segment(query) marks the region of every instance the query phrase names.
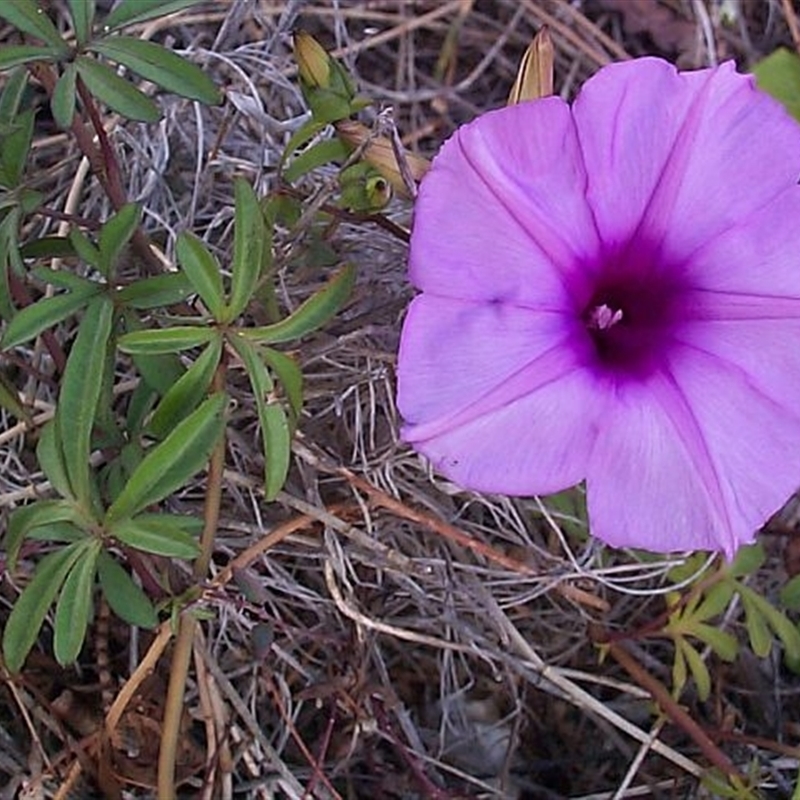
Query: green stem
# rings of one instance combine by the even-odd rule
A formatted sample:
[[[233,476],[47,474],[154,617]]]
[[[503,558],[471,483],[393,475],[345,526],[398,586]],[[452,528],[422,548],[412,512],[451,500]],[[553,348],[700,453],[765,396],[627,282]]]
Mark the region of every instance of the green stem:
[[[177,753],[184,707],[183,703],[197,622],[190,608],[181,614],[178,633],[173,655],[164,713],[158,768],[158,800],[176,800],[175,776],[177,759]],[[226,438],[224,433],[210,457],[207,489],[204,506],[204,525],[201,537],[201,552],[194,564],[194,576],[199,583],[207,574],[213,552],[221,505]],[[226,373],[224,352],[212,381],[211,393],[224,390]]]

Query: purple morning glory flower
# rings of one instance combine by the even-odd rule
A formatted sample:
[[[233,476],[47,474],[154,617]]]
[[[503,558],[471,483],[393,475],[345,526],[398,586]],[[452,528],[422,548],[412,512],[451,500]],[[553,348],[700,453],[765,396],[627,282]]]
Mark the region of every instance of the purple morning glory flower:
[[[406,421],[403,437],[454,482],[475,490],[517,495],[556,492],[586,479],[590,531],[609,544],[661,551],[708,549],[732,555],[789,496],[800,479],[800,126],[731,64],[682,74],[662,60],[647,58],[608,66],[588,81],[572,106],[554,97],[490,112],[461,128],[443,147],[422,184],[417,203],[410,255],[410,279],[421,292],[412,303],[403,327],[398,369],[398,406]]]

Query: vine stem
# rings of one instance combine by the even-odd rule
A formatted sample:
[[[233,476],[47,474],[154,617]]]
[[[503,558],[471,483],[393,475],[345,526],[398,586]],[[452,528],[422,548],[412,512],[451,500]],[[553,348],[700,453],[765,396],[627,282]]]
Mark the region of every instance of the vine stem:
[[[181,613],[172,661],[165,705],[158,764],[157,800],[177,800],[175,783],[177,758],[184,704],[184,697],[198,620],[189,608]],[[204,524],[201,536],[201,552],[194,564],[193,572],[197,583],[206,577],[213,553],[215,536],[218,525],[222,495],[226,437],[224,432],[210,457],[204,508]],[[211,388],[212,392],[224,391],[225,386],[226,364],[224,352],[214,376]]]

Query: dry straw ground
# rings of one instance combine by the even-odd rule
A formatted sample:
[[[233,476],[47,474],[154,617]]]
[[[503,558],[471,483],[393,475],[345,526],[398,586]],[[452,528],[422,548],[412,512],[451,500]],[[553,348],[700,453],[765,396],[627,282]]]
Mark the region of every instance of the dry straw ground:
[[[704,704],[689,689],[680,701],[708,738],[704,753],[698,732],[656,714],[645,680],[613,658],[602,662],[591,631],[633,630],[662,615],[671,561],[608,551],[587,537],[566,496],[560,503],[468,495],[434,475],[398,440],[393,371],[400,321],[411,294],[403,275],[410,205],[396,200],[384,214],[395,226],[372,220],[341,221],[320,235],[316,227],[293,239],[277,236],[278,259],[301,253],[303,266],[280,272],[282,297],[291,308],[344,259],[359,265],[358,289],[343,314],[295,351],[307,379],[306,404],[289,481],[276,503],[267,505],[259,494],[260,452],[254,434],[253,402],[242,381],[227,460],[226,495],[212,575],[200,603],[208,613],[195,649],[180,756],[181,798],[596,798],[709,796],[697,781],[715,753],[725,753],[742,772],[757,763],[757,783],[766,797],[790,797],[797,772],[800,683],[774,658],[760,661],[745,651],[733,668],[709,657],[714,690]],[[148,228],[169,248],[177,231],[187,226],[228,248],[233,176],[245,175],[264,192],[275,189],[275,163],[304,110],[290,52],[290,31],[307,29],[344,61],[375,105],[363,115],[367,123],[392,120],[408,146],[429,157],[458,124],[505,102],[522,52],[540,26],[548,25],[555,45],[555,91],[568,98],[604,63],[654,53],[690,69],[733,58],[745,69],[777,46],[797,43],[797,22],[790,0],[321,0],[218,0],[139,27],[138,34],[188,50],[228,93],[224,107],[208,109],[165,95],[163,122],[150,127],[108,119],[131,197],[144,203]],[[0,696],[0,799],[101,796],[98,784],[120,785],[125,798],[152,797],[171,643],[169,624],[154,633],[129,629],[100,609],[78,666],[62,670],[51,658],[45,634],[20,678],[3,677]],[[107,203],[83,169],[71,140],[48,126],[43,108],[34,154],[49,208],[103,219]],[[4,513],[41,489],[23,429],[5,417],[0,422],[0,506]],[[785,578],[785,551],[793,520],[788,511],[762,536],[770,558],[755,580],[766,595]],[[627,641],[623,651],[669,687],[672,646],[667,640]],[[33,562],[25,559],[16,574],[3,576],[0,616],[6,616]],[[173,510],[201,512],[204,487],[202,479],[171,501]],[[301,189],[320,200],[335,189],[335,168],[316,173]],[[54,401],[54,380],[39,380],[36,406],[43,420]],[[105,716],[112,737],[99,768],[95,744]],[[720,624],[741,636],[736,605]],[[54,231],[59,220],[41,218],[30,236]],[[53,368],[33,349],[30,362],[44,375]],[[132,385],[121,372],[118,387],[122,400]]]

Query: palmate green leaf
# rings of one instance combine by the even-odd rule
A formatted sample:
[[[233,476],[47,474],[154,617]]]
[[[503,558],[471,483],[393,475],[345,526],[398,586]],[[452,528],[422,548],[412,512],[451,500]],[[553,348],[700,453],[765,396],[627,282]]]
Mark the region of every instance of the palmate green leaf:
[[[68,479],[62,452],[56,440],[56,427],[55,420],[51,420],[42,427],[36,453],[38,463],[54,490],[62,497],[74,499],[73,491]]]
[[[147,629],[153,629],[158,623],[158,616],[152,604],[146,594],[134,582],[126,570],[112,557],[107,553],[101,550],[97,564],[99,581],[104,595],[112,611],[128,624]]]
[[[90,38],[94,21],[95,7],[95,0],[68,0],[70,12],[77,41],[82,45]]]
[[[732,598],[734,593],[734,585],[729,581],[720,581],[711,587],[704,595],[701,603],[698,604],[691,616],[694,621],[703,622],[713,618],[720,614],[726,609]]]
[[[135,517],[117,522],[109,529],[109,533],[125,545],[146,552],[167,557],[190,559],[195,558],[200,552],[197,540],[184,530],[177,526],[157,519],[141,520]]]
[[[20,253],[23,258],[30,259],[49,259],[56,258],[61,259],[74,258],[76,254],[75,250],[68,238],[61,236],[54,235],[52,236],[45,236],[25,243],[20,249]],[[49,268],[40,268],[49,271]],[[34,272],[39,268],[35,268]]]
[[[686,685],[688,678],[688,673],[686,659],[682,645],[684,641],[682,637],[678,637],[675,641],[675,650],[672,668],[672,694],[677,699],[682,693]]]
[[[272,344],[294,340],[314,331],[335,315],[350,295],[355,281],[355,268],[349,264],[338,273],[320,290],[302,304],[288,317],[272,325],[240,330],[237,335],[252,341],[263,344]]]
[[[32,275],[43,283],[47,283],[59,288],[69,291],[86,292],[96,292],[100,287],[98,283],[90,279],[66,270],[56,269],[52,269],[48,267],[34,267],[31,271]]]
[[[3,137],[0,148],[0,185],[10,188],[15,188],[20,184],[27,161],[33,135],[34,121],[34,112],[30,110],[22,113],[15,117],[13,124],[14,131]]]
[[[0,50],[0,70],[10,69],[16,66],[37,61],[52,61],[56,57],[52,47],[47,47],[31,45],[22,45],[4,44]]]
[[[212,105],[220,103],[223,97],[213,82],[199,67],[158,44],[135,37],[115,35],[94,41],[89,45],[89,49],[100,54],[109,59],[125,66],[133,72],[175,94]]]
[[[116,297],[119,303],[128,307],[143,310],[168,306],[182,302],[193,291],[183,272],[169,272],[163,274],[137,280],[118,291]]]
[[[755,65],[753,71],[759,88],[764,91],[783,104],[791,115],[800,122],[800,57],[794,52],[781,46]]]
[[[77,71],[74,63],[67,63],[55,86],[51,99],[51,110],[56,124],[62,129],[68,129],[71,125],[74,117],[76,102],[76,87]]]
[[[100,271],[107,279],[113,275],[113,269],[123,250],[135,232],[141,218],[141,206],[135,203],[127,203],[103,224],[99,235],[98,244],[100,255]]]
[[[5,81],[0,97],[0,127],[11,123],[18,114],[28,86],[28,70],[17,67],[4,77]]]
[[[17,238],[20,215],[20,208],[12,208],[0,222],[0,316],[5,320],[11,320],[15,314],[15,310],[12,300],[9,285],[9,273],[18,270],[22,262],[19,255]]]
[[[266,363],[276,374],[285,392],[293,418],[297,419],[301,413],[303,400],[303,377],[301,369],[293,358],[286,354],[271,348],[263,348],[261,354]]]
[[[788,668],[796,673],[800,672],[800,631],[783,613],[757,592],[747,586],[740,586],[739,591],[746,610],[749,604],[752,611],[768,624],[782,642],[784,650],[784,660]],[[746,624],[750,633],[750,616],[748,612]]]
[[[19,30],[43,41],[50,45],[52,54],[57,57],[62,57],[69,53],[69,49],[53,23],[34,0],[3,0],[0,4],[0,18],[5,18],[11,25]]]
[[[170,434],[147,454],[131,476],[125,487],[108,510],[105,521],[110,525],[131,517],[143,509],[162,500],[182,486],[204,466],[224,429],[224,413],[227,401],[227,395],[221,392],[211,396],[192,413],[178,424]]]
[[[168,328],[136,331],[125,334],[118,339],[118,349],[131,354],[141,354],[154,355],[178,352],[207,344],[220,335],[214,328],[194,326],[176,326]]]
[[[131,83],[118,75],[113,69],[86,56],[78,56],[75,62],[80,76],[91,93],[111,109],[130,119],[150,123],[158,121],[160,117],[159,107],[154,102]]]
[[[267,369],[254,346],[242,339],[235,339],[231,342],[242,360],[249,377],[256,401],[265,459],[265,498],[269,501],[273,500],[284,485],[289,466],[291,450],[291,435],[289,423],[282,405],[274,396],[274,385]]]
[[[81,322],[64,372],[55,419],[56,427],[56,440],[63,454],[63,462],[74,496],[84,508],[90,508],[92,504],[89,458],[91,450],[91,436],[103,381],[114,312],[112,304],[104,297],[98,297],[91,301]]]
[[[209,343],[205,350],[165,394],[154,413],[146,429],[156,438],[160,439],[167,435],[179,422],[195,409],[201,399],[205,396],[219,362],[222,351],[222,338],[218,337]]]
[[[38,636],[48,609],[59,591],[68,572],[86,550],[86,541],[80,541],[45,556],[37,566],[30,582],[16,602],[10,614],[3,633],[3,651],[6,667],[12,672],[19,671]]]
[[[715,627],[704,623],[694,623],[686,628],[688,634],[694,636],[710,646],[716,655],[723,660],[730,662],[736,658],[738,651],[738,643],[735,637],[730,634]]]
[[[20,401],[17,389],[11,380],[4,373],[0,371],[0,406],[20,421],[25,422],[31,429],[35,427],[31,415],[25,405]]]
[[[92,602],[98,556],[103,545],[99,539],[87,539],[85,543],[81,541],[84,551],[68,572],[63,583],[56,607],[54,623],[54,654],[58,662],[62,665],[73,663],[80,653],[85,637],[93,606]]]
[[[728,577],[733,578],[740,578],[754,573],[761,567],[766,559],[766,554],[762,545],[760,543],[743,547],[739,549],[734,560],[726,570]]]
[[[225,304],[224,292],[220,266],[201,240],[192,233],[184,232],[178,238],[176,244],[176,256],[186,276],[194,289],[200,297],[211,315],[217,320],[223,320]]]
[[[80,259],[89,265],[99,270],[101,259],[99,250],[80,229],[74,227],[70,230],[69,237],[70,241]]]
[[[707,700],[710,694],[711,688],[711,679],[709,671],[699,652],[685,639],[680,639],[677,643],[684,655],[690,671],[695,682],[699,699],[703,701]]]
[[[48,527],[55,523],[62,522],[69,522],[79,527],[84,521],[73,503],[62,499],[56,500],[41,500],[15,510],[10,517],[6,533],[3,539],[3,545],[6,555],[8,569],[12,571],[16,568],[16,561],[21,546],[25,538],[36,528]]]
[[[780,595],[780,600],[781,604],[790,610],[796,611],[800,610],[800,575],[795,575],[781,588]]]
[[[771,651],[773,638],[766,620],[749,593],[740,593],[741,600],[745,611],[745,626],[747,631],[751,649],[755,655],[761,658],[766,658]]]
[[[86,288],[42,299],[19,311],[8,324],[1,342],[3,349],[10,349],[34,338],[44,331],[53,327],[91,302],[103,289],[97,283],[91,288]]]
[[[122,0],[104,20],[103,28],[109,30],[118,28],[174,13],[178,11],[196,4],[199,0]]]
[[[265,224],[264,216],[257,197],[249,183],[242,179],[237,179],[235,186],[235,215],[231,289],[230,300],[224,312],[224,322],[231,322],[241,315],[253,297],[263,266],[265,248],[271,248],[271,240],[270,233]]]

